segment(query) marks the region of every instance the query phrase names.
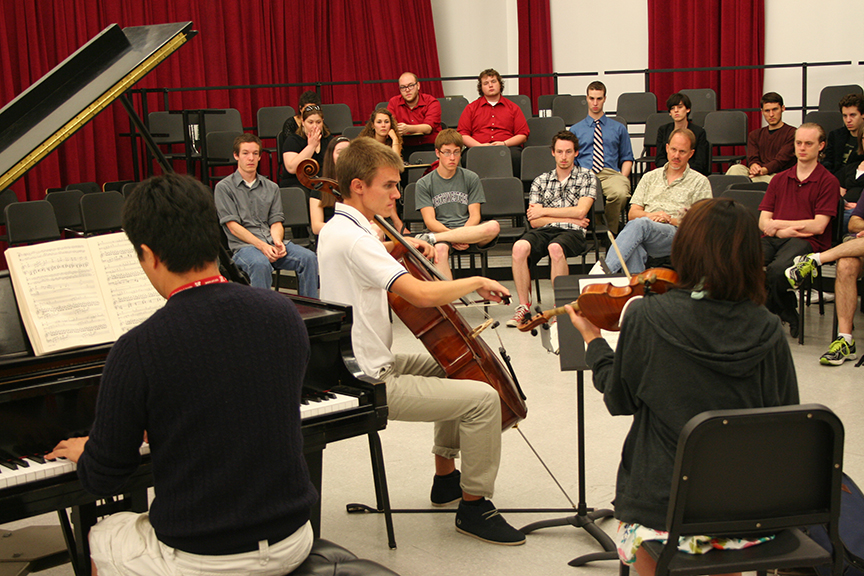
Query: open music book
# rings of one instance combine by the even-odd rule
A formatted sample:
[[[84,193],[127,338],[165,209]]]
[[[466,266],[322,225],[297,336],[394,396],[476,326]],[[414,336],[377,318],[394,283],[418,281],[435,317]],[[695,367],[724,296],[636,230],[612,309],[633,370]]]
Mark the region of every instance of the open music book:
[[[134,249],[124,232],[107,235],[61,240],[31,246],[8,248],[5,253],[21,317],[36,356],[73,348],[109,343],[146,319],[166,301],[152,286],[140,266]]]

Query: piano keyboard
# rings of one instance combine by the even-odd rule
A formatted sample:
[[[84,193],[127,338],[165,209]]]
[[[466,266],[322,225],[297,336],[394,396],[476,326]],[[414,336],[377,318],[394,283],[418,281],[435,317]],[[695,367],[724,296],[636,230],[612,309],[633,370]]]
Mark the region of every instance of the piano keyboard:
[[[18,463],[23,459],[29,466],[19,466],[14,471],[0,465],[0,489],[42,480],[75,471],[77,467],[75,463],[65,459],[40,462],[30,458],[18,459]],[[149,444],[144,443],[140,449],[142,455],[150,454]]]
[[[326,414],[347,410],[359,406],[359,398],[331,392],[327,392],[317,396],[304,396],[301,402],[301,419],[305,419],[320,416]]]
[[[40,462],[36,459],[27,458],[13,460],[18,468],[13,470],[5,466],[0,465],[0,489],[28,483],[65,474],[76,470],[76,463],[63,459]],[[301,419],[317,417],[322,415],[351,409],[359,406],[359,398],[330,392],[326,392],[315,395],[305,395],[301,407]],[[141,448],[142,455],[149,454],[149,444],[143,444]],[[23,459],[27,466],[20,465]]]

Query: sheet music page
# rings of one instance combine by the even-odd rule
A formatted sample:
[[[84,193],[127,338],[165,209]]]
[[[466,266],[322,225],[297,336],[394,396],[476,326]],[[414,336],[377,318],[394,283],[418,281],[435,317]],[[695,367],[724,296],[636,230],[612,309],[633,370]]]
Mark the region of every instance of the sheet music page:
[[[36,355],[72,348],[106,343],[114,340],[92,259],[85,239],[68,239],[31,246],[10,248],[5,252],[20,312]]]
[[[96,270],[102,283],[107,311],[116,339],[151,316],[155,311],[164,306],[166,300],[155,290],[142,269],[133,246],[124,232],[88,238]]]
[[[619,277],[597,276],[596,279],[592,278],[584,278],[579,280],[579,284],[580,294],[588,285],[597,284],[606,284],[610,283],[616,286],[627,286],[629,283],[629,279],[623,276]],[[601,330],[601,335],[608,343],[613,350],[616,350],[620,332],[616,331],[611,331]]]

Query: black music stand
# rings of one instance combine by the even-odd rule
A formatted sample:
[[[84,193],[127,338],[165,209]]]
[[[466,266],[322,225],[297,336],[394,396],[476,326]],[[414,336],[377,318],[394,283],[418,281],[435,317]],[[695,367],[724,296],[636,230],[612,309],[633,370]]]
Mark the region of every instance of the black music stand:
[[[537,521],[519,529],[526,534],[535,530],[548,527],[569,525],[586,530],[602,547],[604,551],[580,556],[568,562],[569,566],[580,566],[596,560],[618,560],[616,545],[607,533],[595,524],[596,520],[614,516],[611,509],[595,509],[587,507],[585,481],[584,396],[584,371],[591,368],[586,364],[584,340],[566,315],[559,317],[558,330],[561,371],[577,371],[576,399],[577,403],[577,466],[578,500],[576,515],[556,519]],[[577,276],[560,276],[553,281],[556,307],[575,301],[581,293],[580,282],[586,279],[606,281],[622,277],[575,275]]]

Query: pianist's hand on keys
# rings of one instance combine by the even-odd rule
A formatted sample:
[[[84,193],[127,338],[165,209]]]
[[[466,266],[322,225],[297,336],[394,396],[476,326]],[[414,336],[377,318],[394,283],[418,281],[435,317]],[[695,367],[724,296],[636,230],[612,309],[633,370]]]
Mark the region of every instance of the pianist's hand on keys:
[[[85,445],[89,437],[79,437],[77,438],[69,438],[58,443],[50,454],[45,455],[45,460],[54,460],[58,458],[64,458],[76,464],[84,450]]]
[[[0,489],[29,483],[70,473],[76,471],[76,463],[72,461],[59,456],[55,448],[55,451],[43,457],[37,456],[18,458],[14,460],[15,466],[0,465]],[[142,455],[149,454],[149,444],[144,443],[140,450]],[[59,459],[49,460],[49,456]],[[85,437],[81,439],[87,441]]]

